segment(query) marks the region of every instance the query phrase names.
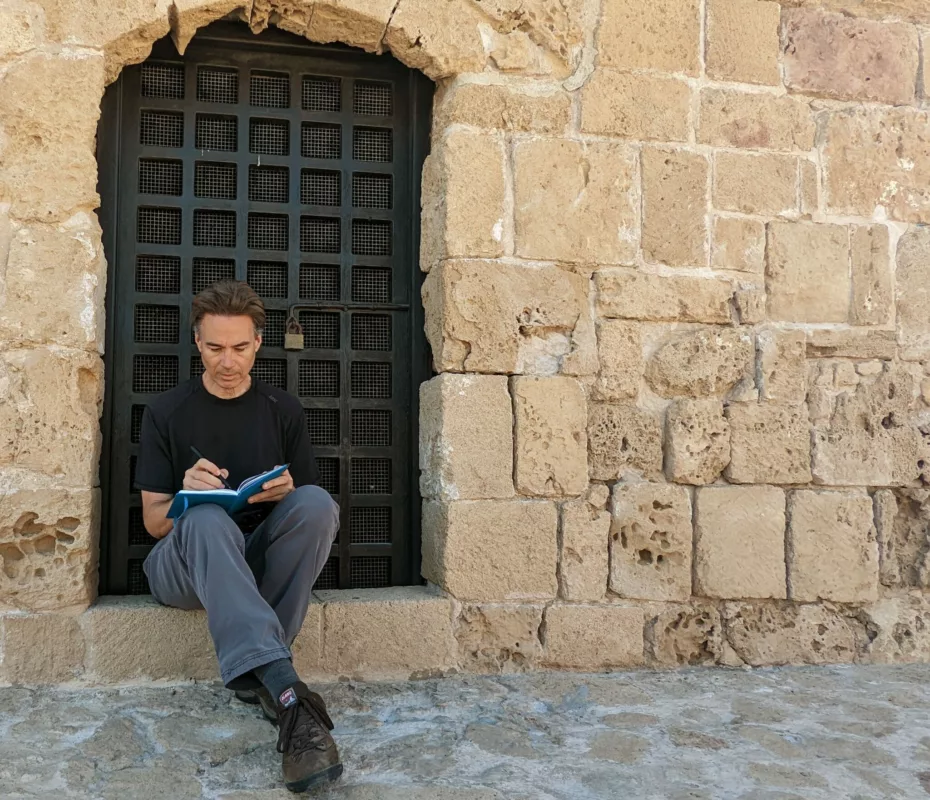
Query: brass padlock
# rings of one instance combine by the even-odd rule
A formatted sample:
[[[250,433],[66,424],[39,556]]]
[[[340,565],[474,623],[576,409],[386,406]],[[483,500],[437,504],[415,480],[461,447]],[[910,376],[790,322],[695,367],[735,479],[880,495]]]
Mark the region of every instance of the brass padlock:
[[[284,346],[286,350],[302,350],[304,346],[304,338],[302,328],[294,316],[290,316],[287,321],[286,328]]]

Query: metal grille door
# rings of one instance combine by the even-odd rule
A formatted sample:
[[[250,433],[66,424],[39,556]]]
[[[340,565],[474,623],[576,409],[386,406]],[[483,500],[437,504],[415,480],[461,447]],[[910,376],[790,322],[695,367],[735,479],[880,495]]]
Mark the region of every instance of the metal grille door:
[[[316,588],[376,587],[417,582],[419,570],[419,505],[416,456],[417,387],[428,375],[417,265],[419,178],[427,142],[432,84],[392,59],[361,54],[347,48],[314,46],[278,31],[256,36],[220,23],[197,37],[182,60],[168,41],[159,42],[147,62],[127,69],[106,95],[98,140],[103,222],[109,264],[107,382],[102,480],[106,507],[102,547],[102,591],[119,594],[148,592],[141,564],[154,542],[143,529],[140,497],[131,490],[144,406],[155,395],[204,370],[189,327],[191,297],[220,278],[246,280],[263,299],[268,313],[264,341],[252,375],[301,398],[323,485],[341,504],[341,532]],[[285,321],[290,313],[302,324],[304,350],[284,350]]]

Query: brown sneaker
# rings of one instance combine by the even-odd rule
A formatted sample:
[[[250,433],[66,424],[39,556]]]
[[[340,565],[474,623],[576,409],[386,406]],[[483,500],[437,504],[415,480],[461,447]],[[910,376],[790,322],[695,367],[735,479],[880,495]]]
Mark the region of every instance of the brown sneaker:
[[[292,792],[303,792],[339,778],[343,771],[336,745],[329,732],[334,727],[321,696],[311,691],[303,682],[298,682],[279,697],[276,705],[279,730],[277,750],[283,754],[282,763],[285,787]]]
[[[235,691],[235,697],[246,704],[255,705],[260,704],[262,712],[266,719],[277,726],[278,719],[277,706],[270,694],[264,687],[260,687],[253,690],[239,690]]]

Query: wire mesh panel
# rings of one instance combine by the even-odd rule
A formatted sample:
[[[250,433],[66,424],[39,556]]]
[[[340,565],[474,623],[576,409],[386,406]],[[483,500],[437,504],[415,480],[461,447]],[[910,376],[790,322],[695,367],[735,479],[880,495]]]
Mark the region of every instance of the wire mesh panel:
[[[258,358],[254,364],[251,373],[252,377],[259,380],[281,389],[286,389],[287,383],[287,362],[283,359],[266,359]]]
[[[194,195],[201,198],[228,199],[233,200],[237,198],[237,165],[233,163],[197,162],[195,168]]]
[[[248,216],[248,247],[257,250],[273,250],[284,251],[288,249],[288,217],[284,215],[251,213]]]
[[[302,78],[302,109],[306,111],[338,113],[341,109],[341,82],[338,78],[307,75]]]
[[[379,162],[390,163],[393,159],[393,134],[391,129],[359,127],[353,129],[353,156],[357,161]]]
[[[339,397],[340,391],[340,363],[336,361],[323,361],[317,360],[307,361],[301,360],[298,365],[298,394],[302,397]]]
[[[301,264],[299,276],[299,300],[339,301],[341,296],[340,287],[341,283],[340,276],[340,267],[336,265]]]
[[[357,173],[352,176],[353,206],[357,208],[391,209],[393,205],[393,176],[389,174],[377,174]]]
[[[157,293],[176,294],[180,293],[181,275],[181,267],[180,258],[175,256],[161,256],[141,254],[136,257],[135,291],[141,293]]]
[[[304,347],[310,349],[340,349],[340,315],[336,313],[308,311],[310,312],[300,312],[299,320],[304,332]]]
[[[247,271],[247,281],[261,298],[286,298],[288,293],[288,268],[286,262],[249,261]]]
[[[172,160],[148,159],[140,159],[139,166],[139,179],[138,190],[140,194],[157,194],[178,196],[182,194],[183,176],[183,162]]]
[[[213,103],[236,104],[238,100],[238,94],[239,76],[236,70],[227,68],[208,66],[200,66],[197,71],[197,99],[202,102]]]
[[[289,154],[289,123],[285,120],[252,118],[250,122],[250,152],[256,154],[263,154],[285,156]]]
[[[351,585],[356,588],[377,588],[389,586],[391,582],[391,558],[387,556],[357,556],[352,559],[350,567]]]
[[[263,340],[262,345],[267,348],[278,347],[283,347],[285,342],[285,337],[286,319],[287,315],[285,311],[266,309],[266,321],[263,333]]]
[[[192,293],[196,294],[217,281],[235,279],[235,262],[230,259],[196,258],[192,259]]]
[[[392,534],[392,507],[355,506],[350,511],[350,535],[352,544],[369,544],[390,543]]]
[[[184,119],[184,114],[165,111],[142,111],[140,121],[140,143],[147,147],[182,148],[184,141],[183,133]]]
[[[303,158],[324,159],[341,159],[341,126],[333,124],[319,124],[304,122],[301,128],[301,154]]]
[[[144,244],[154,244],[177,245],[181,244],[182,217],[180,208],[139,207],[137,218],[137,242]]]
[[[134,332],[134,341],[142,343],[162,343],[175,344],[179,343],[180,309],[175,306],[137,305],[135,309]]]
[[[285,109],[290,106],[290,76],[286,73],[269,73],[253,72],[250,77],[250,105],[257,107]]]
[[[392,296],[391,286],[392,272],[390,268],[355,266],[352,271],[352,300],[359,303],[378,304],[391,302]]]
[[[393,90],[390,83],[358,80],[354,83],[353,103],[355,115],[361,115],[390,117],[393,113]]]
[[[260,202],[287,203],[289,195],[288,181],[289,171],[287,167],[251,165],[249,171],[249,201]]]
[[[303,216],[300,220],[300,248],[302,252],[338,254],[341,250],[341,230],[339,218]]]
[[[238,133],[237,118],[233,116],[226,116],[206,114],[198,114],[196,118],[195,137],[197,149],[203,151],[209,150],[220,151],[236,151],[238,147]]]
[[[311,408],[305,410],[307,426],[311,441],[314,446],[338,446],[340,441],[340,412],[338,408]]]
[[[141,70],[141,96],[149,98],[184,99],[184,64],[171,64],[150,62],[142,65]]]

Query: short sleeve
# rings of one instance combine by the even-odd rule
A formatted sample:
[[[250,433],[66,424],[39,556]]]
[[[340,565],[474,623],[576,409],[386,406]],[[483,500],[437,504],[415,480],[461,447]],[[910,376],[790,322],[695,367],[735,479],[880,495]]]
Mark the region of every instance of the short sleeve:
[[[140,451],[136,466],[136,474],[135,487],[141,490],[165,494],[174,494],[181,488],[176,485],[167,432],[164,423],[160,423],[148,406],[144,412],[141,429]]]
[[[296,413],[288,414],[285,431],[286,439],[285,448],[286,458],[295,487],[306,485],[316,485],[319,481],[319,474],[316,460],[305,421],[303,410],[299,406]]]

